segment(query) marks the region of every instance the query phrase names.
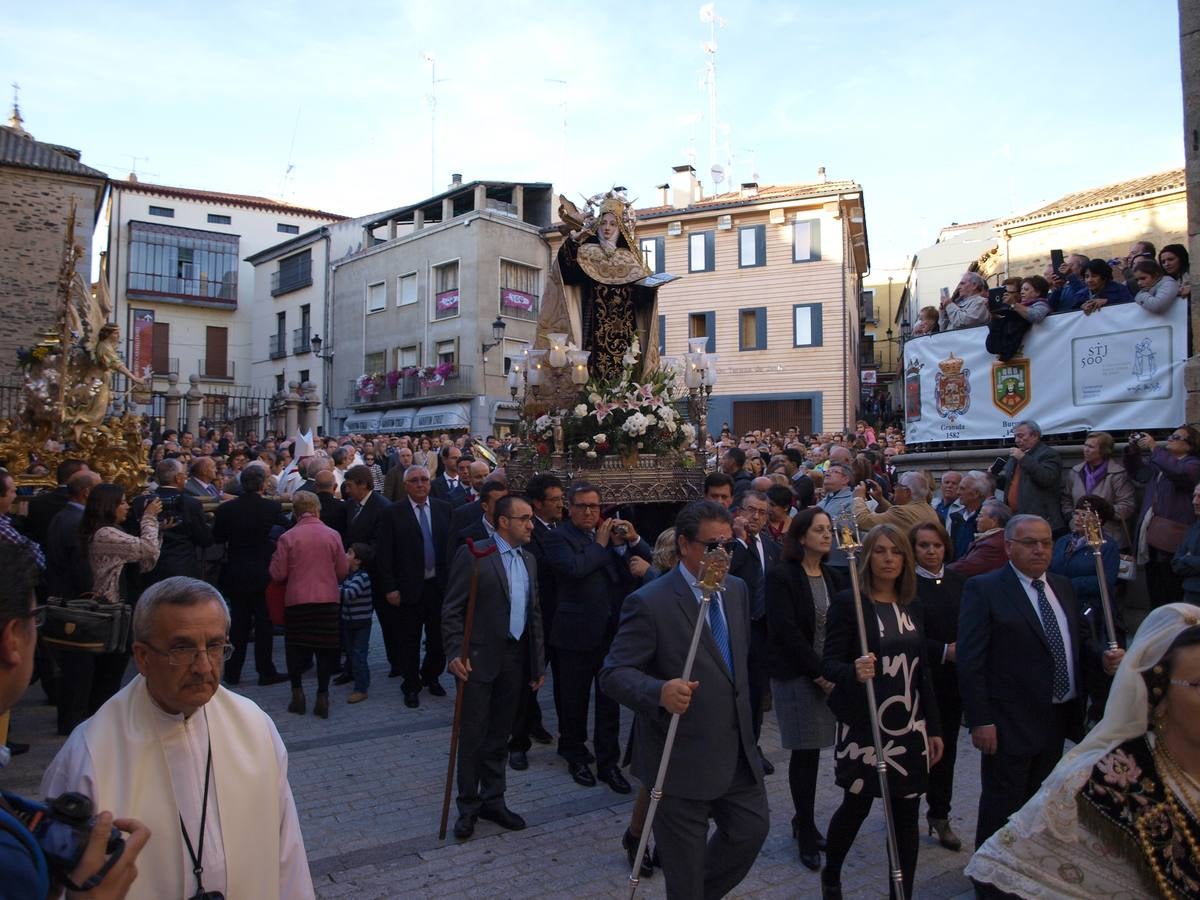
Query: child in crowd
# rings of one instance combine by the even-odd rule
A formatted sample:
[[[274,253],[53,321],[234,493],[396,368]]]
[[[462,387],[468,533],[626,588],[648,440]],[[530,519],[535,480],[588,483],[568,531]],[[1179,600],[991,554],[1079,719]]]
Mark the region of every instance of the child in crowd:
[[[373,560],[373,550],[367,543],[355,542],[347,552],[350,575],[340,585],[342,640],[343,646],[350,663],[354,687],[347,702],[353,704],[367,699],[370,682],[368,662],[369,641],[373,611],[371,578],[366,568]]]

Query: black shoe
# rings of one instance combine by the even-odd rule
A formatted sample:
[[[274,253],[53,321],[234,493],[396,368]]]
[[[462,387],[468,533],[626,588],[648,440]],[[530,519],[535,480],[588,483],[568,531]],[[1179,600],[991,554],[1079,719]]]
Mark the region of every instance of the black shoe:
[[[581,786],[590,787],[596,786],[596,778],[586,763],[575,763],[573,762],[569,764],[569,772],[574,781]]]
[[[530,737],[536,742],[540,744],[547,745],[553,742],[553,736],[543,727],[539,726],[531,730]]]
[[[27,753],[30,748],[30,744],[9,740],[6,745],[6,746],[11,756],[18,756]]]
[[[404,694],[404,705],[409,708],[419,708],[419,692],[411,691],[406,691]]]
[[[822,900],[842,900],[843,894],[840,879],[840,874],[836,877],[828,879],[824,870],[821,875],[821,880]]]
[[[482,808],[479,812],[479,818],[493,822],[508,830],[517,831],[526,829],[526,822],[521,816],[510,810],[506,806],[502,806],[497,809]]]
[[[604,782],[615,792],[621,794],[627,794],[631,793],[631,786],[616,766],[597,771],[599,780]]]
[[[800,863],[813,872],[821,870],[821,861],[820,854],[815,847],[815,845],[807,845],[801,844],[799,852]]]
[[[426,686],[431,696],[438,697],[445,697],[447,694],[446,690],[442,687],[438,681],[435,680],[430,682]]]
[[[476,821],[476,816],[472,815],[462,815],[456,820],[453,830],[454,838],[461,840],[469,839],[474,833]]]
[[[771,775],[775,774],[775,767],[766,757],[759,746],[758,750],[760,758],[761,767],[764,775]]]
[[[403,673],[398,669],[393,667],[389,670],[388,677],[390,678],[401,677]]]
[[[289,680],[288,674],[276,672],[265,676],[259,676],[258,681],[258,686],[267,686],[285,682]]]
[[[333,684],[339,686],[347,684],[353,681],[353,674],[342,673],[333,679]]]
[[[628,828],[622,838],[622,846],[627,854],[628,865],[632,868],[640,838],[634,836]],[[639,869],[640,876],[647,877],[652,876],[654,869],[650,848],[646,846]]]
[[[529,765],[526,752],[520,751],[511,751],[509,757],[509,764],[512,769],[519,771],[523,771],[528,769]]]

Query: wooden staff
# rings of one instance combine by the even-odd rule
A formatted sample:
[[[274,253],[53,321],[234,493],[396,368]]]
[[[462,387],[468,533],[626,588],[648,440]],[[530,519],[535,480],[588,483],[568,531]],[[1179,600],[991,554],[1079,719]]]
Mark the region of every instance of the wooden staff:
[[[448,764],[438,838],[444,840],[446,833],[461,723],[464,693],[467,681],[459,681],[456,693]],[[497,551],[495,543],[483,551],[476,550],[475,542],[468,538],[466,542],[467,547],[473,558],[469,593],[464,620],[463,637],[459,659],[463,664],[469,661],[470,645],[478,586],[479,561]]]
[[[1090,505],[1084,505],[1081,509],[1084,515],[1084,523],[1087,541],[1092,550],[1101,599],[1101,604],[1108,635],[1107,650],[1115,650],[1119,648],[1114,627],[1114,620],[1108,586],[1103,564],[1102,555],[1104,536],[1099,516]]]

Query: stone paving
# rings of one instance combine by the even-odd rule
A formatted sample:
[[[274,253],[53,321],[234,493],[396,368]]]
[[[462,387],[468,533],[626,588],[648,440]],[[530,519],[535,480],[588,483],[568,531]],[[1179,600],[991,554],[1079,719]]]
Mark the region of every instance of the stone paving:
[[[404,708],[398,679],[389,679],[377,627],[372,634],[372,690],[366,703],[346,705],[351,686],[332,688],[331,718],[322,721],[311,715],[316,680],[305,677],[310,712],[303,718],[284,711],[291,694],[287,683],[260,689],[254,683],[251,663],[241,690],[272,715],[289,751],[289,772],[319,898],[466,897],[509,898],[612,898],[628,896],[628,868],[619,842],[631,810],[631,797],[616,794],[603,784],[587,789],[574,784],[552,746],[533,745],[527,772],[509,771],[507,801],[529,824],[523,832],[508,832],[480,820],[474,838],[464,843],[437,838],[453,708],[453,688],[444,699],[422,694],[419,710]],[[800,866],[790,831],[791,805],[786,776],[788,752],[781,749],[773,716],[768,712],[761,744],[778,771],[767,779],[772,828],[755,866],[732,896],[750,898],[819,898],[819,876]],[[54,735],[54,713],[36,684],[14,712],[12,738],[33,744],[31,753],[15,758],[3,775],[4,788],[33,795],[43,770],[62,741]],[[882,814],[876,804],[847,860],[842,878],[846,898],[886,898],[886,852]],[[966,898],[973,895],[962,871],[968,852],[951,853],[922,836],[916,893],[921,898]],[[961,733],[953,825],[969,846],[973,835],[978,787],[978,755]],[[832,780],[832,759],[825,753],[818,797],[818,823],[824,826],[841,797]],[[661,873],[641,880],[640,897],[664,898]],[[549,731],[555,731],[548,684],[543,705]],[[622,709],[622,728],[627,731],[633,715]],[[275,656],[282,663],[282,638],[276,638]]]

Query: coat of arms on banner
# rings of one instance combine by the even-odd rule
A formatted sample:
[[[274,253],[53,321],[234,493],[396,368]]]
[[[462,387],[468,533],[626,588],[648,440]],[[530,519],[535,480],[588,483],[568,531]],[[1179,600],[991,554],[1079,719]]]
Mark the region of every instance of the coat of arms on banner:
[[[1017,358],[1006,362],[995,363],[992,367],[993,404],[1009,416],[1014,415],[1030,403],[1030,360],[1023,358]]]
[[[905,411],[906,421],[910,423],[921,420],[921,388],[920,373],[924,365],[921,361],[911,357],[904,372],[905,386]]]
[[[935,405],[939,415],[953,422],[957,417],[966,413],[970,406],[970,397],[969,370],[964,368],[964,360],[951,353],[949,357],[937,363],[939,371],[935,378]]]

